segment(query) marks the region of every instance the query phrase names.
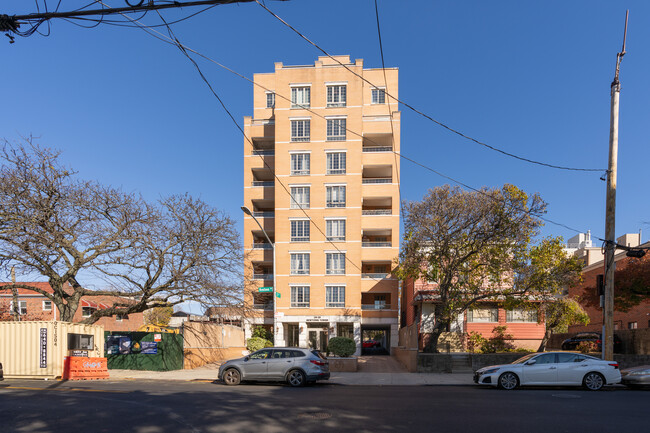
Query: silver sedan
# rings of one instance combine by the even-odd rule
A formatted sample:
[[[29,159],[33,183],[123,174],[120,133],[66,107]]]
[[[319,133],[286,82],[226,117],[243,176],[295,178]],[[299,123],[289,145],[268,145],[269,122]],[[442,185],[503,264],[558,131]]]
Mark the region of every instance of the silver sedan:
[[[318,350],[290,347],[275,347],[262,349],[242,358],[230,360],[221,365],[219,371],[219,378],[227,385],[237,385],[242,381],[248,380],[263,381],[285,381],[292,386],[302,386],[308,382],[314,382],[318,380],[326,380],[330,378],[329,364],[326,358]]]
[[[481,385],[495,386],[504,389],[510,390],[520,386],[540,385],[545,386],[556,385],[577,386],[581,385],[590,390],[600,390],[604,385],[620,383],[621,379],[621,374],[617,363],[613,361],[606,361],[584,354],[564,352],[531,353],[519,359],[510,364],[498,365],[481,368],[474,373],[474,382]]]
[[[645,386],[650,386],[650,365],[642,365],[644,366],[639,366],[625,369],[621,371],[622,379],[622,383],[627,386],[631,388],[639,388]]]

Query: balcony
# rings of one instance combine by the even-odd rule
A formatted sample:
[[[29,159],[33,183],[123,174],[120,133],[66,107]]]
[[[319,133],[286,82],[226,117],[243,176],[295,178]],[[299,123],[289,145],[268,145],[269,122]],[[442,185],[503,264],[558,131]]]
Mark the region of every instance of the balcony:
[[[392,152],[392,146],[366,146],[365,144],[362,148],[363,153],[369,153],[388,152]]]
[[[253,214],[254,217],[259,218],[274,218],[275,216],[275,212],[273,211],[254,211]]]
[[[381,178],[363,178],[362,181],[363,184],[388,184],[392,183],[392,178],[390,177],[385,177]]]
[[[378,303],[374,303],[376,304],[362,304],[361,306],[362,310],[386,310],[390,309],[391,306],[388,304]]]
[[[367,216],[379,216],[392,215],[392,197],[364,197],[362,203],[362,215]]]
[[[364,165],[362,171],[362,184],[381,184],[392,183],[392,165]]]
[[[275,153],[274,149],[255,149],[252,151],[252,155],[261,156],[273,156],[276,154]]]
[[[274,181],[252,181],[252,186],[255,187],[274,187]]]
[[[361,277],[367,279],[374,279],[376,280],[389,278],[391,274],[387,272],[383,272],[385,273],[363,273],[362,272]]]
[[[273,280],[273,274],[271,273],[262,273],[258,274],[256,273],[254,274],[253,275],[253,279],[256,280]]]
[[[259,243],[253,243],[253,249],[271,250],[273,249],[273,245],[267,242],[261,242]]]
[[[253,309],[260,310],[267,310],[265,311],[273,310],[273,302],[269,302],[271,303],[259,304],[253,304]]]
[[[391,215],[393,210],[389,209],[369,209],[367,210],[362,210],[362,215],[366,216],[381,215]]]
[[[392,246],[392,229],[364,229],[362,232],[362,248],[388,248]]]

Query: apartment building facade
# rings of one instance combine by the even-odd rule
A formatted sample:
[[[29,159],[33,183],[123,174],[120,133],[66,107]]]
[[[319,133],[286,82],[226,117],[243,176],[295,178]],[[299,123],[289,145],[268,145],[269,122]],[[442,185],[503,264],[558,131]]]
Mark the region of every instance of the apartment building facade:
[[[362,60],[350,61],[349,56],[319,57],[313,65],[291,66],[276,63],[274,73],[254,74],[254,116],[244,118],[244,206],[251,212],[244,219],[245,266],[247,286],[245,303],[253,308],[246,320],[246,336],[251,336],[251,327],[262,325],[273,331],[276,345],[325,348],[330,337],[343,336],[355,339],[360,354],[364,338],[378,341],[387,351],[398,344],[398,280],[391,275],[399,249],[399,179],[400,115],[397,102],[387,95],[398,96],[398,69],[364,69]]]

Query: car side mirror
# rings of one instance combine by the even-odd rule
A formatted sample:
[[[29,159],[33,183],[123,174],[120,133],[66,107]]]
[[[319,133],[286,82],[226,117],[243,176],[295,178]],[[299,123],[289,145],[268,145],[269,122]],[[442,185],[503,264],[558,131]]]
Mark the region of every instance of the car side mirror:
[[[532,365],[536,364],[536,360],[532,359],[534,360],[530,360],[525,363],[525,365]]]
[[[244,361],[248,361],[250,358],[251,357],[247,356],[244,358]]]

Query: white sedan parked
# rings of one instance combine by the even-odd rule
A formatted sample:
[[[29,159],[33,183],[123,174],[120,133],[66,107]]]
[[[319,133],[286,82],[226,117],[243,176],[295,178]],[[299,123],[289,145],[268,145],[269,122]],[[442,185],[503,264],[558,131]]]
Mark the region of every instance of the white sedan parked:
[[[598,390],[607,384],[616,384],[621,382],[621,374],[617,362],[603,360],[584,354],[564,352],[531,353],[509,364],[484,367],[476,371],[474,375],[474,382],[481,385],[496,386],[503,389],[510,390],[520,385],[525,386],[539,385],[546,386],[550,385],[583,386],[590,390]]]

